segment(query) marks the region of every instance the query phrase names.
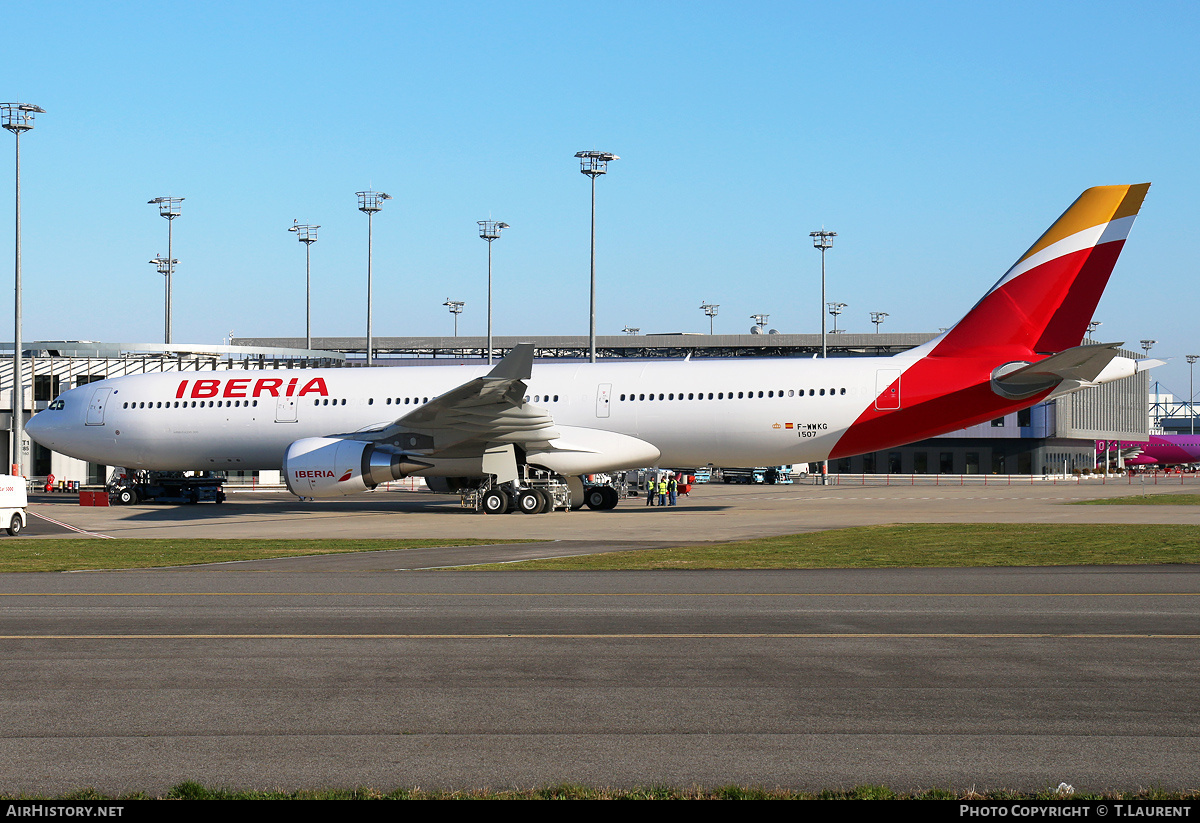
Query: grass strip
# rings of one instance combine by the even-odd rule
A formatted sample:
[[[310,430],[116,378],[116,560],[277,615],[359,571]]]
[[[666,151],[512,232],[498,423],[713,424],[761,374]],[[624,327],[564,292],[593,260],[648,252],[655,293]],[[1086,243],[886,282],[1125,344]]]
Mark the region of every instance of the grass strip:
[[[861,568],[1027,566],[1200,563],[1200,525],[997,524],[908,524],[862,527],[774,537],[738,542],[592,555],[489,566],[472,566],[471,570],[621,570]]]
[[[1107,498],[1072,502],[1071,505],[1189,505],[1195,506],[1200,505],[1200,494],[1192,493],[1155,493],[1151,495]]]
[[[1200,563],[1200,525],[988,524],[907,524],[841,529],[736,542],[590,555],[558,559],[463,567],[472,570],[627,570],[949,567]],[[533,541],[443,538],[392,540],[125,539],[51,538],[4,540],[0,572],[25,572],[168,567],[247,560],[434,547],[484,545]]]
[[[10,539],[0,542],[0,572],[38,572],[165,567],[289,557],[440,547],[523,543],[536,541],[440,538],[432,539],[355,539],[333,540],[311,539],[279,540],[241,539],[135,539],[101,540],[89,538]]]

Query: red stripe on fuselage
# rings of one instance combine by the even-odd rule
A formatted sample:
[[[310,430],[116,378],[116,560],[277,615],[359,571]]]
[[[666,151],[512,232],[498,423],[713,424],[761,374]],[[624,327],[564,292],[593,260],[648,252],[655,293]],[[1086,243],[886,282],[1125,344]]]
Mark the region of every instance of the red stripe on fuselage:
[[[872,403],[849,428],[829,455],[834,458],[860,454],[913,442],[980,423],[1035,404],[1049,395],[1050,390],[1016,401],[1001,397],[991,389],[990,378],[996,368],[1010,362],[1037,362],[1045,355],[1078,346],[1125,242],[1120,240],[1062,255],[1021,274],[990,292],[921,360],[909,367],[885,393],[899,391],[901,409],[880,411]]]
[[[899,392],[901,408],[896,410],[877,410],[874,403],[863,412],[840,439],[830,454],[830,458],[844,457],[871,452],[906,444],[993,419],[1039,402],[1049,394],[1049,390],[1023,400],[1010,400],[997,395],[990,386],[990,377],[996,367],[1012,361],[1042,359],[1020,349],[1011,349],[1011,357],[994,350],[985,357],[964,358],[927,357],[910,366],[887,390]]]

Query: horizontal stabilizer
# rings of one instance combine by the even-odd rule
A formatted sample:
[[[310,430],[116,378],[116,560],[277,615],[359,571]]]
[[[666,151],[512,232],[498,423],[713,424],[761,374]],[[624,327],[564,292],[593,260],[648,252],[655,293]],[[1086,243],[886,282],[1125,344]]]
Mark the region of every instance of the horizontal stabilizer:
[[[1071,348],[1034,363],[1027,364],[1011,363],[997,369],[992,376],[992,389],[1002,396],[1015,399],[1027,397],[1053,388],[1063,381],[1072,381],[1082,384],[1095,382],[1113,360],[1120,356],[1118,350],[1122,343],[1088,345]]]

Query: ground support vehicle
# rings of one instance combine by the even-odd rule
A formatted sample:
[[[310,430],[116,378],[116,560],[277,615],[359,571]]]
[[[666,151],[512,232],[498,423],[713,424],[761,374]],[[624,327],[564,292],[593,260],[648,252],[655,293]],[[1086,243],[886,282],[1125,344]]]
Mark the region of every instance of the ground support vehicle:
[[[209,472],[192,473],[139,470],[131,473],[114,474],[107,487],[112,502],[125,505],[143,502],[194,504],[201,502],[223,503],[225,499],[223,488],[224,478],[215,473]]]
[[[722,468],[721,472],[722,480],[725,484],[761,484],[766,482],[765,473],[765,468],[761,467],[756,467],[752,468]]]
[[[0,527],[4,528],[10,536],[17,536],[26,527],[26,514],[25,510],[28,504],[26,480],[22,477],[7,475],[0,475]]]
[[[773,467],[733,468],[726,468],[722,469],[723,482],[727,484],[735,483],[750,484],[789,484],[793,483],[790,466],[771,466]]]

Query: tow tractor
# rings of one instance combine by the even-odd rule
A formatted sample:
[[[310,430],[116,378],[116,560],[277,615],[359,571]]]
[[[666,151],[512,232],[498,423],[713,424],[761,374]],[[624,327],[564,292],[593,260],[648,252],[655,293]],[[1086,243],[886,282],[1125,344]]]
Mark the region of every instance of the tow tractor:
[[[215,472],[174,472],[138,470],[131,473],[115,472],[107,486],[111,501],[125,505],[146,502],[193,504],[203,502],[224,503],[225,495],[223,489],[224,477]]]

